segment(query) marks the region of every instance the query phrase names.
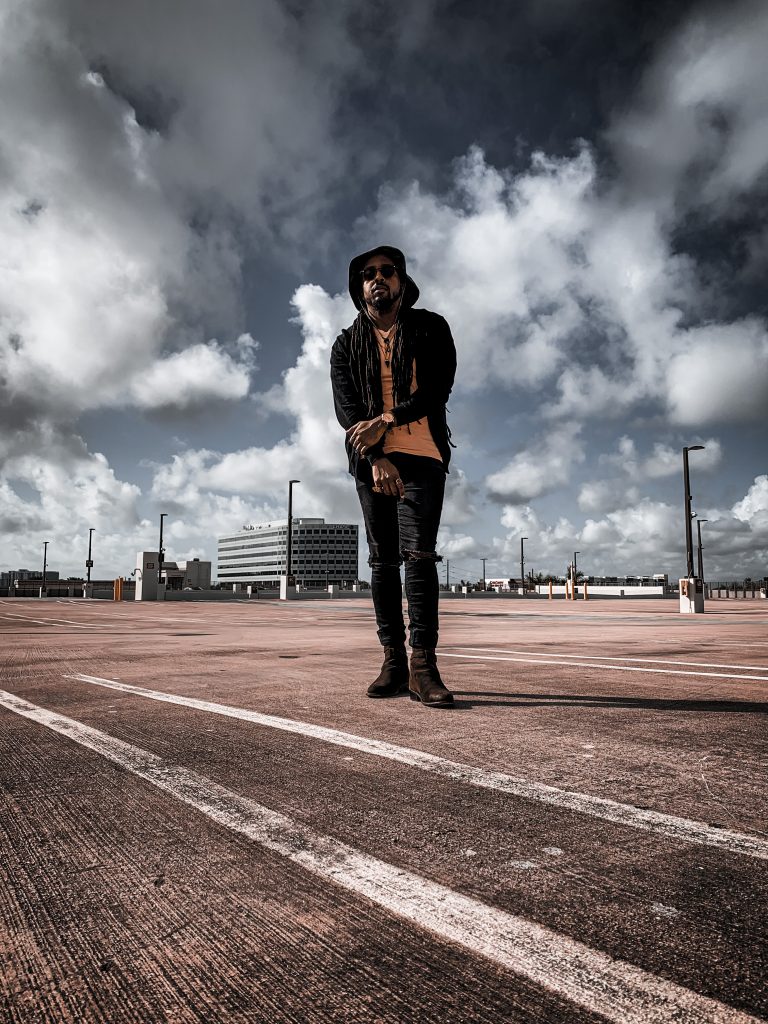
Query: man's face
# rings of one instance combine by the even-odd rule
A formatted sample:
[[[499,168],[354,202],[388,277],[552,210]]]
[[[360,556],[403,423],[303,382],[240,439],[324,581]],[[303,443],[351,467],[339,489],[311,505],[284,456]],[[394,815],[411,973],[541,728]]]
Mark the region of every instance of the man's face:
[[[362,292],[365,303],[381,314],[388,312],[399,298],[402,290],[402,284],[399,275],[390,258],[382,253],[377,253],[370,257],[362,271]]]

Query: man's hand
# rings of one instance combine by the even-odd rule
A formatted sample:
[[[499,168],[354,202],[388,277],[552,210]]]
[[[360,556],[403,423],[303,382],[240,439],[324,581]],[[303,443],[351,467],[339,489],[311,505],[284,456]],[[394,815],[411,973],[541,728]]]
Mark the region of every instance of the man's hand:
[[[402,499],[405,495],[404,485],[394,464],[386,456],[375,461],[372,468],[373,478],[373,490],[377,493],[396,497]]]
[[[359,422],[345,432],[351,442],[354,450],[360,455],[364,455],[368,449],[379,441],[386,431],[387,423],[383,421],[381,417],[376,417],[375,419]]]

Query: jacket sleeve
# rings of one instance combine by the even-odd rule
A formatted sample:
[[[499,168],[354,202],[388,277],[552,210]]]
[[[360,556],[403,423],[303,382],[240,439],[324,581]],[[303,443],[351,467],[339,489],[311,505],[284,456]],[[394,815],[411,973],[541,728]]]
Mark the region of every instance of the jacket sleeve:
[[[331,380],[336,418],[345,431],[366,418],[366,410],[360,393],[354,382],[349,357],[348,340],[343,331],[333,344],[331,354]]]
[[[368,418],[368,412],[353,378],[349,356],[347,332],[342,332],[337,338],[332,348],[331,357],[331,378],[336,418],[345,431],[356,424]],[[365,458],[371,465],[384,455],[383,448],[384,438],[367,451]],[[346,441],[346,446],[352,458],[350,442]]]
[[[444,318],[437,314],[431,314],[429,322],[420,329],[416,350],[416,366],[417,388],[408,399],[392,409],[397,425],[401,426],[442,410],[446,405],[454,383],[457,362],[455,344],[448,324]],[[423,358],[419,361],[420,354]]]

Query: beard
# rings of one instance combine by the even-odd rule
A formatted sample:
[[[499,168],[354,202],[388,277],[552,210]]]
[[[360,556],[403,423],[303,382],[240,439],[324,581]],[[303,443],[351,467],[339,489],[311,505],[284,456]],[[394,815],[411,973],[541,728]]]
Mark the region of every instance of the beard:
[[[399,299],[401,294],[402,289],[399,289],[395,294],[388,292],[380,294],[371,300],[369,304],[377,313],[384,314],[389,313]]]

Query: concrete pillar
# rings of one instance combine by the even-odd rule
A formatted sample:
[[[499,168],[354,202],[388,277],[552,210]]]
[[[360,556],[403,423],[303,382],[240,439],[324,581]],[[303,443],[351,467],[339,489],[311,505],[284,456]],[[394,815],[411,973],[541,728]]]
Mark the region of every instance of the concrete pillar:
[[[137,557],[135,574],[136,582],[135,600],[157,600],[158,582],[158,564],[159,556],[157,551],[137,552]]]
[[[704,613],[704,596],[701,582],[694,577],[679,580],[679,609],[681,613],[690,614]]]
[[[288,576],[284,575],[280,577],[280,600],[292,600],[297,598],[297,589],[295,583],[288,584]]]

